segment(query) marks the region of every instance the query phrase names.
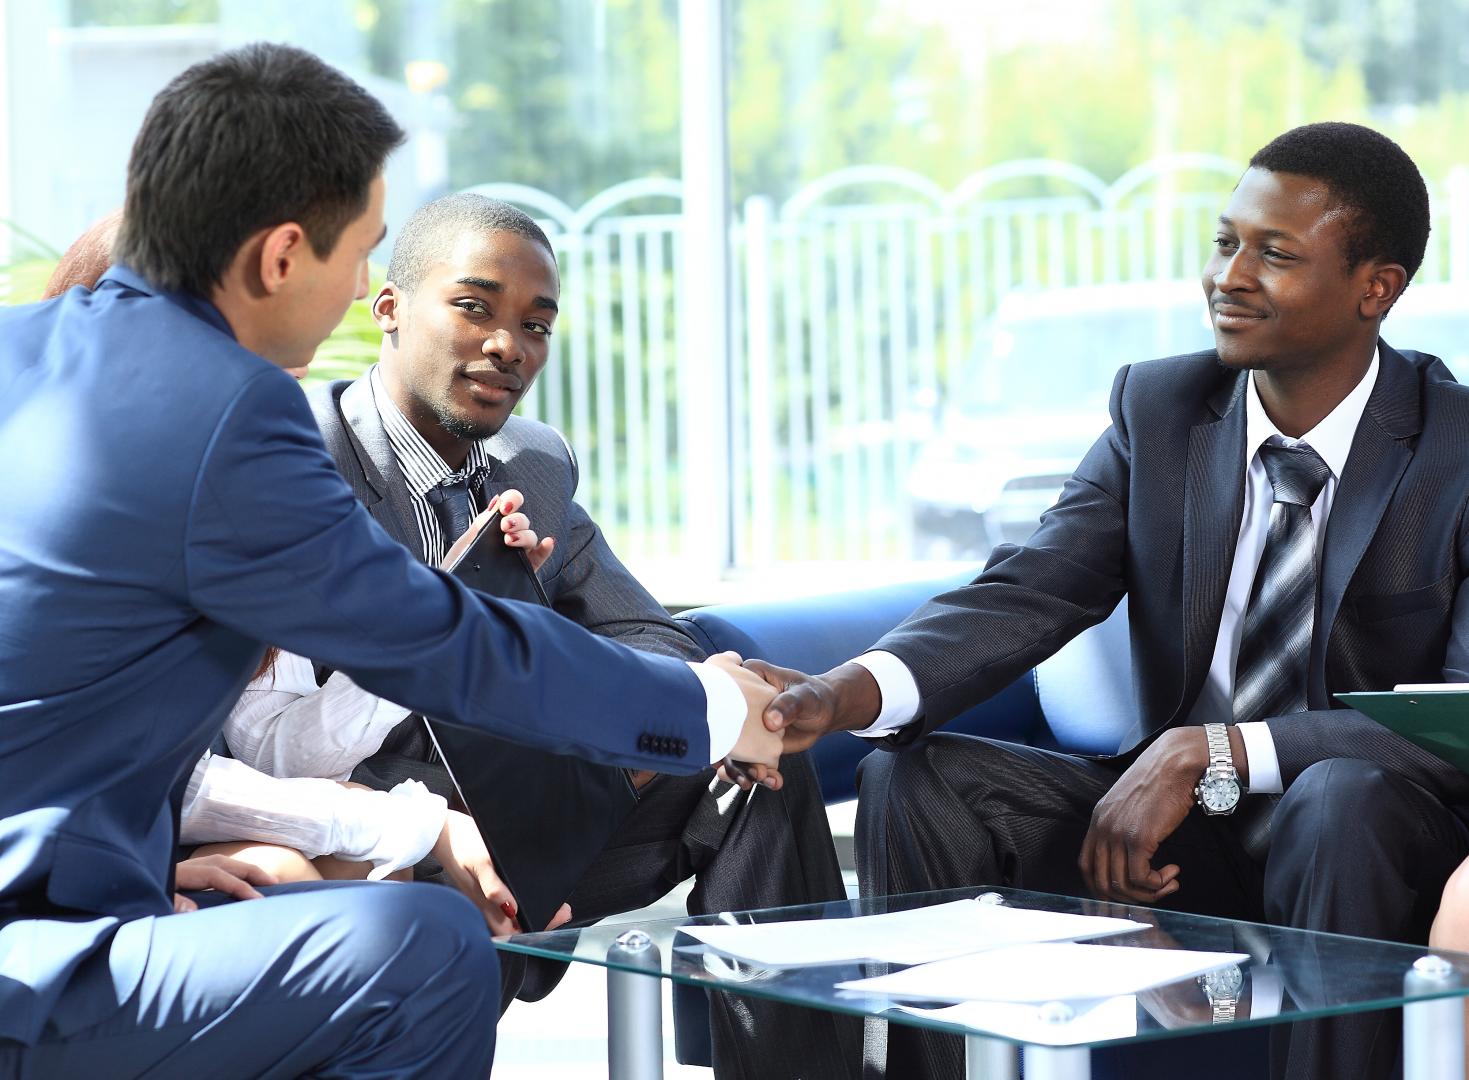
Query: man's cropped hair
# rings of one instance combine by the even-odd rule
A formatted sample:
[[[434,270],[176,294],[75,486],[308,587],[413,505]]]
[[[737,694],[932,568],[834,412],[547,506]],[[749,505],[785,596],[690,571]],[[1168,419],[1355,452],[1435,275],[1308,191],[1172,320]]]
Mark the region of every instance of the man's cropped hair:
[[[387,280],[401,290],[410,293],[418,286],[429,269],[446,258],[456,238],[466,231],[480,232],[503,231],[513,232],[541,246],[555,259],[555,251],[545,233],[527,214],[508,203],[470,192],[462,192],[441,197],[423,206],[408,219],[397,234],[388,268]]]
[[[1279,172],[1300,175],[1321,181],[1352,214],[1347,226],[1346,255],[1349,268],[1368,260],[1382,260],[1403,265],[1410,280],[1422,263],[1430,229],[1429,197],[1424,180],[1409,155],[1389,137],[1364,126],[1339,122],[1324,122],[1297,127],[1277,137],[1253,156],[1249,166]]]
[[[360,86],[307,51],[277,44],[253,44],[206,59],[181,73],[155,97],[136,139],[129,162],[123,227],[118,242],[118,256],[156,287],[208,297],[242,245],[255,233],[291,221],[301,224],[318,259],[330,256],[344,228],[367,209],[371,184],[405,134],[381,104]]]

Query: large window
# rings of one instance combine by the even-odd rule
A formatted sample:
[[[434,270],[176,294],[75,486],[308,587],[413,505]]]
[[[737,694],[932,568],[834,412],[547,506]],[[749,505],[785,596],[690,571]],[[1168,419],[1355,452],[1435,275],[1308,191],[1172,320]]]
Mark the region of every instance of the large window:
[[[413,135],[389,167],[391,221],[441,192],[474,187],[520,203],[547,226],[562,260],[564,299],[552,364],[523,408],[565,430],[582,457],[583,499],[633,565],[655,576],[681,564],[713,576],[726,563],[748,570],[795,562],[861,560],[891,568],[918,556],[977,560],[996,542],[1023,538],[1105,420],[1105,393],[1118,364],[1208,345],[1197,280],[1223,199],[1252,151],[1292,124],[1325,118],[1367,121],[1400,140],[1421,165],[1436,202],[1430,258],[1384,331],[1392,343],[1437,352],[1469,377],[1469,211],[1469,0],[1251,0],[1220,7],[1170,0],[1036,0],[1023,6],[882,0],[568,0],[146,0],[1,1],[6,72],[0,128],[0,286],[13,301],[34,294],[55,253],[95,217],[119,204],[129,141],[152,94],[178,70],[222,47],[257,38],[294,41],[346,69],[384,99]],[[680,174],[690,140],[727,126],[728,245],[697,243]],[[679,13],[724,14],[727,64],[695,62],[697,75],[728,86],[725,116],[690,110]],[[358,372],[376,353],[376,333],[357,310],[314,365],[317,378]],[[691,270],[709,259],[729,260],[729,347],[707,334]]]

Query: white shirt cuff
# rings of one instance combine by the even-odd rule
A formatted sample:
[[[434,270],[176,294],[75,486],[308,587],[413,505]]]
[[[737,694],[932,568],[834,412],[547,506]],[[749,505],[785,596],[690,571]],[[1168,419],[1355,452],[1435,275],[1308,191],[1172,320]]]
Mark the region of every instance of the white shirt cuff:
[[[1251,978],[1251,1005],[1249,1019],[1263,1019],[1280,1015],[1284,994],[1284,984],[1282,976],[1277,969],[1263,965],[1253,967]]]
[[[1253,794],[1279,794],[1284,792],[1276,749],[1267,722],[1247,722],[1237,725],[1242,739],[1247,757],[1249,776],[1248,793]]]
[[[447,811],[446,800],[431,792],[418,780],[405,780],[388,792],[341,788],[343,795],[333,824],[336,841],[333,854],[347,861],[366,861],[375,864],[368,879],[379,880],[396,871],[414,865],[429,853],[443,830]]]
[[[727,672],[711,664],[688,662],[688,666],[699,679],[705,692],[707,707],[706,718],[709,734],[710,764],[718,764],[733,750],[743,730],[747,711],[744,696],[734,678]]]
[[[881,697],[881,707],[878,717],[868,728],[854,731],[856,735],[868,738],[884,737],[908,724],[917,716],[921,703],[921,696],[912,673],[896,655],[883,651],[871,651],[851,661],[869,670],[878,685]]]

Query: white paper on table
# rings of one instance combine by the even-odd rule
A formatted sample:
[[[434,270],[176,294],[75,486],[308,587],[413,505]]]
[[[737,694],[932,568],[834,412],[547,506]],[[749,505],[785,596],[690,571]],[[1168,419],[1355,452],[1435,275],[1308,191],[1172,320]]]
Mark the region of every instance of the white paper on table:
[[[1069,1046],[1132,1038],[1137,1034],[1137,1000],[1135,995],[1122,995],[1088,1006],[1078,1007],[1073,1018],[1057,1021],[1048,1007],[1029,1003],[970,1001],[934,1009],[898,1005],[895,1011],[983,1031],[1033,1045]]]
[[[869,916],[758,924],[686,926],[680,931],[728,955],[769,968],[861,961],[916,964],[1019,943],[1090,938],[1142,930],[1147,925],[1133,920],[1014,908],[967,899],[932,906]]]
[[[1249,961],[1248,954],[1059,943],[1045,943],[1016,946],[925,964],[881,976],[835,984],[836,988],[911,1000],[1040,1002],[1097,999],[1135,993],[1197,975],[1216,968]]]

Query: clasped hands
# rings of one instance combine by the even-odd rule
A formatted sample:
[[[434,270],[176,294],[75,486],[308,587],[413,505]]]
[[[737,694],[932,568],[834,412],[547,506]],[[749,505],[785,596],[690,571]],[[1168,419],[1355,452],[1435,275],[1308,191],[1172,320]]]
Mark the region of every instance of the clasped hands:
[[[870,674],[858,665],[848,664],[824,676],[810,676],[756,659],[742,661],[736,653],[726,651],[706,661],[732,675],[744,696],[747,710],[744,728],[729,758],[743,767],[733,770],[728,762],[720,767],[720,775],[747,790],[757,782],[775,790],[782,786],[778,765],[781,755],[805,750],[827,731],[866,727],[877,714],[875,703],[865,721],[859,718],[867,702],[878,703],[880,696]],[[850,674],[855,693],[838,694],[849,682],[837,673]]]

